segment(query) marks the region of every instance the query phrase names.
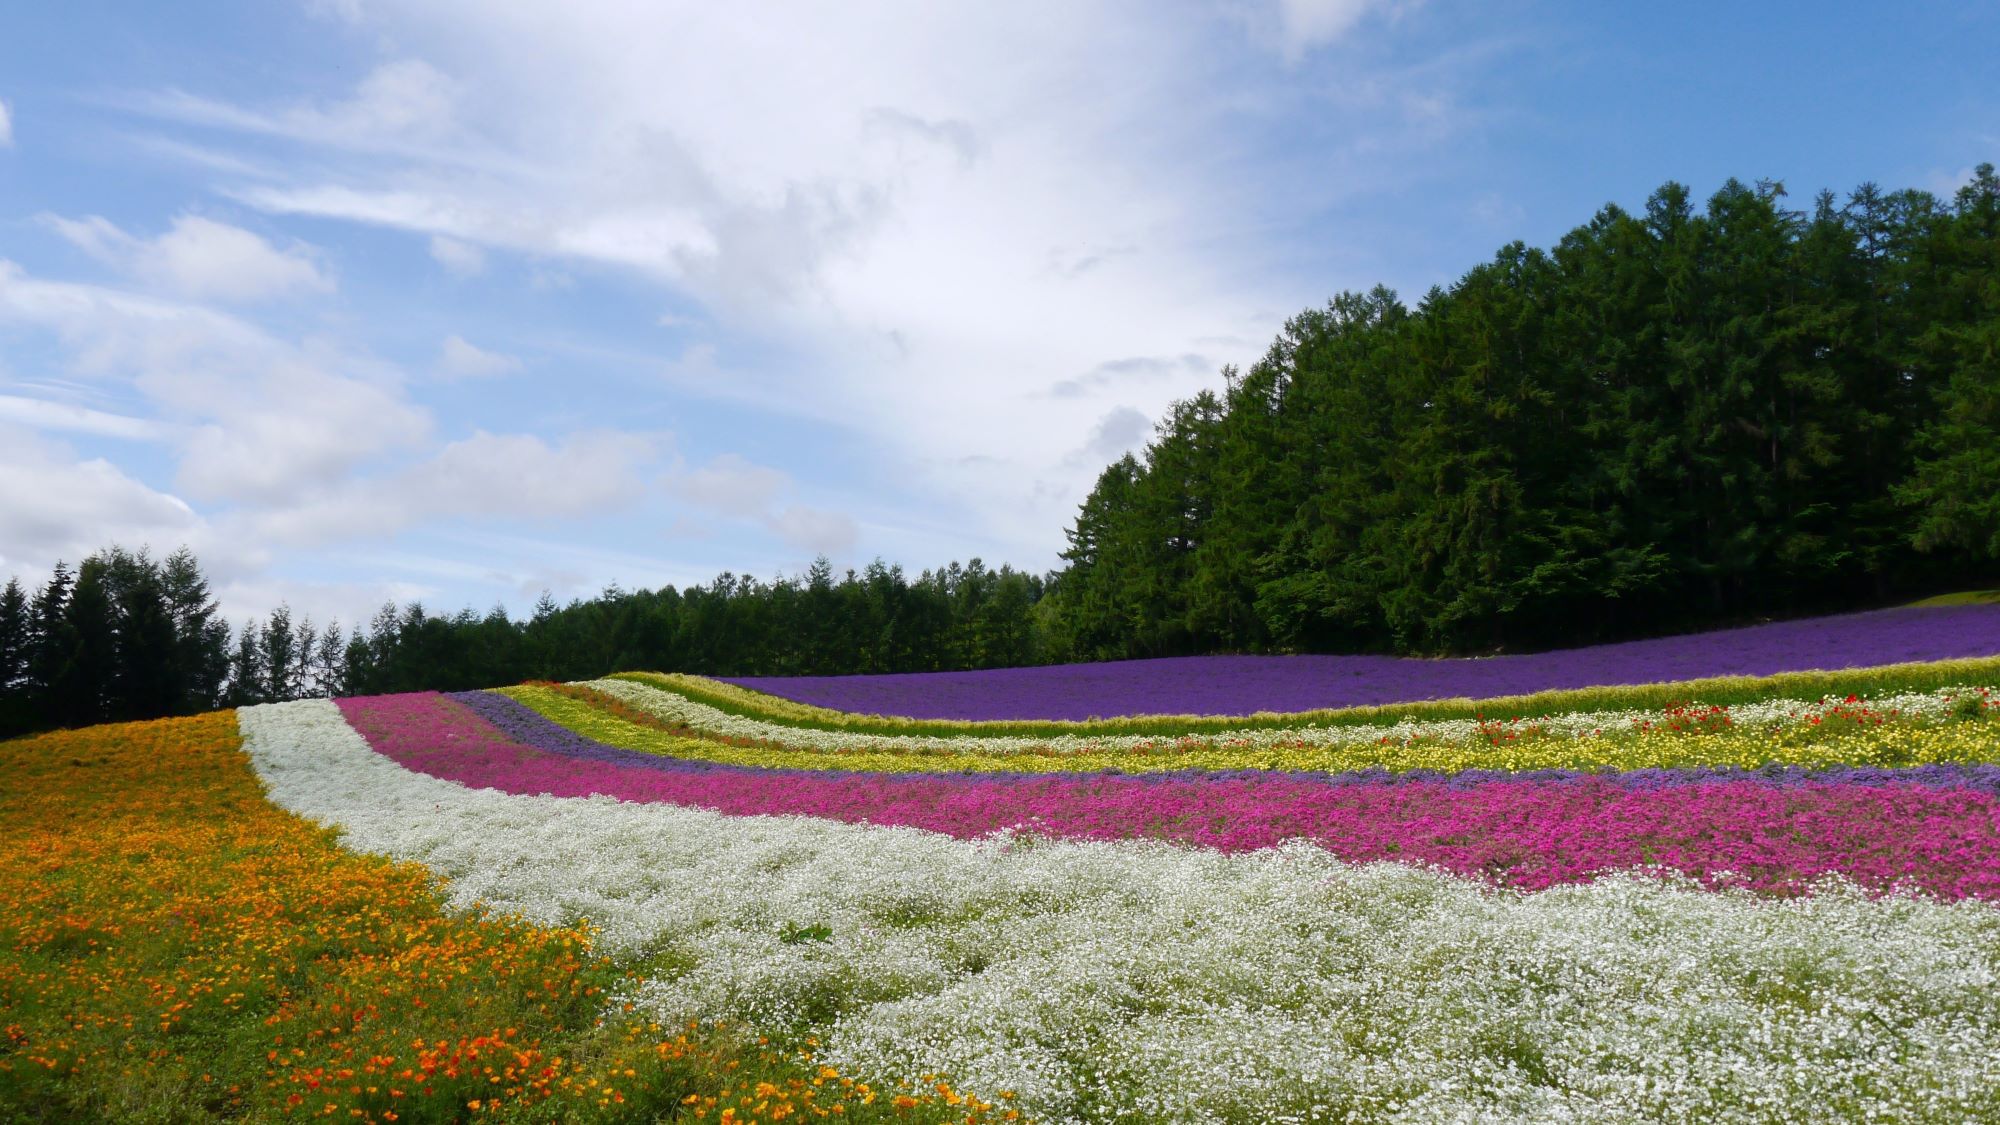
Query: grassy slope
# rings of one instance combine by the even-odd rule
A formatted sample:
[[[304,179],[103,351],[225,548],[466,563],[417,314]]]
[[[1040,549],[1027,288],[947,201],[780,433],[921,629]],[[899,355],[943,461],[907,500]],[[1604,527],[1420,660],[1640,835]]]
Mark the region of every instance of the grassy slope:
[[[1991,590],[1967,591],[1935,596],[1910,604],[1912,608],[1931,608],[1987,604],[2000,604],[2000,588]]]

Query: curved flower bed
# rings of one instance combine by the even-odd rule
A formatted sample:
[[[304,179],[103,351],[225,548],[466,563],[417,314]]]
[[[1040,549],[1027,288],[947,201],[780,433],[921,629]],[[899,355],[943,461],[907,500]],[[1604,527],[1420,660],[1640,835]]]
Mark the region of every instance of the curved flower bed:
[[[1573,739],[1622,737],[1646,733],[1714,733],[1726,727],[1763,733],[1800,734],[1800,728],[1833,725],[1927,724],[1946,719],[1969,697],[1991,708],[2000,708],[2000,699],[1991,687],[1962,685],[1926,691],[1898,692],[1861,701],[1858,697],[1810,700],[1775,697],[1735,706],[1565,711],[1531,718],[1403,718],[1395,722],[1317,723],[1311,721],[1193,733],[1170,738],[1149,734],[954,735],[883,734],[816,727],[727,712],[674,689],[670,681],[605,678],[578,685],[712,740],[740,740],[783,749],[830,752],[874,751],[911,755],[1031,755],[1050,757],[1220,750],[1265,751],[1484,741],[1525,732]],[[560,689],[537,684],[500,690],[520,700],[546,700]]]
[[[523,685],[503,693],[562,725],[615,746],[685,759],[778,769],[896,772],[1150,772],[1276,770],[1298,772],[1510,770],[1618,771],[1662,768],[1795,766],[1813,768],[1987,763],[2000,757],[2000,742],[1986,723],[1956,721],[1948,693],[1909,697],[1913,709],[1900,712],[1844,702],[1820,705],[1779,700],[1742,711],[1781,719],[1769,726],[1740,726],[1722,708],[1639,716],[1585,712],[1526,723],[1516,721],[1408,723],[1397,728],[1359,727],[1272,729],[1243,732],[1243,737],[1072,743],[1061,748],[1024,748],[1003,737],[917,738],[901,743],[825,731],[805,749],[793,743],[709,737],[685,726],[665,691],[616,680],[581,686]],[[1992,693],[1961,689],[1957,697],[1984,712],[1995,710]],[[1592,718],[1625,725],[1591,729]],[[596,686],[619,683],[614,692],[597,693]],[[1789,716],[1777,704],[1795,706]]]
[[[1775,779],[1717,776],[1612,778],[1582,775],[1521,779],[1330,778],[1250,773],[1224,777],[967,775],[935,777],[816,771],[764,771],[646,757],[582,738],[490,695],[471,704],[429,694],[341,700],[340,711],[380,754],[428,775],[509,793],[615,797],[624,801],[694,805],[736,815],[794,815],[919,828],[967,839],[1009,830],[1068,840],[1153,838],[1235,853],[1307,840],[1348,861],[1409,861],[1530,890],[1588,880],[1608,871],[1650,866],[1682,872],[1708,885],[1738,885],[1769,892],[1796,892],[1824,874],[1840,874],[1879,891],[1902,884],[1946,898],[2000,898],[2000,804],[1994,793],[1995,770],[1933,770],[1917,782],[1886,774],[1781,774]],[[517,737],[480,716],[496,715]]]
[[[389,696],[244,709],[245,742],[277,803],[341,828],[351,846],[419,860],[446,877],[451,896],[551,924],[590,919],[606,949],[650,967],[613,1007],[667,1021],[721,1016],[813,1048],[835,1066],[919,1087],[945,1072],[989,1102],[1053,1122],[1267,1120],[2000,1119],[2000,701],[1994,660],[1752,680],[1667,685],[1482,704],[1458,701],[1362,712],[1075,724],[935,722],[831,713],[711,680],[648,674],[475,692]]]
[[[1986,902],[1864,893],[1834,877],[1793,898],[1617,873],[1532,894],[1403,864],[1353,864],[1303,841],[1233,852],[1145,840],[1051,840],[1015,833],[980,839],[816,816],[739,816],[668,802],[556,795],[560,777],[683,779],[715,799],[745,779],[790,793],[801,775],[583,756],[611,752],[559,734],[531,747],[455,700],[423,696],[243,709],[244,742],[275,803],[340,828],[351,846],[419,861],[448,878],[450,896],[552,924],[589,916],[607,948],[643,952],[664,967],[618,1000],[667,1021],[726,1011],[756,1027],[815,1031],[834,1066],[913,1079],[942,1071],[980,1092],[1015,1091],[1029,1116],[1048,1121],[1308,1120],[1336,1115],[1404,1121],[1994,1119],[2000,1114],[2000,913]],[[1787,774],[1782,783],[1690,780],[1660,785],[1568,778],[1543,787],[1577,803],[1754,792],[1760,819],[1741,825],[1743,847],[1799,835],[1873,849],[1870,821],[1908,809],[1966,832],[1930,858],[1993,868],[1991,793],[1968,785],[1850,784]],[[1432,794],[1438,824],[1465,798],[1523,787],[1472,782],[1451,789],[1414,781],[1313,786],[1334,796]],[[1228,782],[1099,778],[1096,783],[1159,793]],[[960,786],[940,809],[994,781],[920,776],[882,782]],[[1828,791],[1856,795],[1857,804],[1810,806]],[[1577,840],[1604,825],[1578,820]]]

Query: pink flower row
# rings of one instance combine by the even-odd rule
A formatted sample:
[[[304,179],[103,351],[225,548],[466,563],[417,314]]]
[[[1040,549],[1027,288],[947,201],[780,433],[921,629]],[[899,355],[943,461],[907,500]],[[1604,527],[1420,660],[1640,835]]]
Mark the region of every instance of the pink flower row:
[[[1416,780],[1393,785],[1345,785],[1296,776],[1156,779],[1123,775],[909,775],[759,771],[658,760],[602,760],[517,742],[456,700],[426,694],[341,700],[343,714],[377,751],[414,770],[473,786],[524,794],[591,795],[698,806],[736,815],[799,815],[918,828],[969,838],[1012,827],[1067,839],[1161,838],[1226,851],[1251,850],[1302,837],[1352,861],[1391,860],[1424,864],[1529,890],[1582,881],[1609,870],[1657,866],[1684,872],[1709,885],[1743,885],[1779,893],[1797,892],[1819,876],[1836,872],[1877,890],[1909,885],[1945,899],[2000,899],[2000,801],[1975,789],[1933,785],[1829,783],[1773,785],[1753,780],[1722,780],[1639,789],[1590,775],[1557,781],[1495,780],[1468,786]]]

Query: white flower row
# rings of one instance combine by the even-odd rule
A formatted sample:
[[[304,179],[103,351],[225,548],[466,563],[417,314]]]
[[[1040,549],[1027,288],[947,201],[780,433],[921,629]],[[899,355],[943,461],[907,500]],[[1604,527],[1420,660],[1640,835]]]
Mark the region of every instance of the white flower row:
[[[422,862],[446,879],[455,904],[483,903],[548,924],[590,918],[610,951],[670,968],[633,998],[661,1018],[724,1017],[776,1031],[818,1030],[835,1064],[880,1079],[938,1073],[987,1096],[1012,1088],[1032,1115],[1050,1121],[1564,1121],[1991,1120],[2000,1115],[2000,911],[1986,904],[1867,899],[1838,883],[1802,902],[1702,892],[1634,876],[1528,895],[1396,865],[1349,866],[1308,845],[1230,856],[1153,843],[965,842],[914,830],[795,818],[732,818],[693,808],[498,793],[415,774],[372,752],[328,701],[303,701],[241,710],[247,750],[277,805],[344,830],[349,847]],[[786,929],[824,925],[830,940],[787,943]]]
[[[1415,740],[1466,741],[1482,735],[1482,725],[1475,719],[1401,720],[1393,724],[1321,725],[1224,731],[1173,739],[1152,735],[1062,735],[1046,737],[967,735],[885,735],[797,727],[731,714],[663,687],[609,677],[583,683],[653,715],[715,737],[746,738],[806,751],[869,750],[910,753],[971,753],[1001,755],[1041,752],[1070,754],[1138,751],[1163,745],[1237,747],[1254,750],[1303,745],[1317,747],[1358,747]],[[1524,721],[1553,734],[1581,738],[1634,729],[1637,723],[1661,721],[1662,711],[1604,710],[1570,712]],[[1735,725],[1764,728],[1804,723],[1826,715],[1839,704],[1778,698],[1731,706],[1726,713]],[[1969,689],[1951,688],[1927,692],[1905,692],[1866,703],[1876,712],[1896,711],[1927,721],[1947,717],[1955,699]]]

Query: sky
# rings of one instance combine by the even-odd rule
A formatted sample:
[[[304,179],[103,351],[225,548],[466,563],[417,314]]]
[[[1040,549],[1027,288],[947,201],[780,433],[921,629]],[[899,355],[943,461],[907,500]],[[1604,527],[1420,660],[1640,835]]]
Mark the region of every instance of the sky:
[[[795,573],[823,554],[840,570],[879,558],[915,571],[973,557],[1039,572],[1059,565],[1065,530],[1104,464],[1143,447],[1166,407],[1257,361],[1287,318],[1340,292],[1387,284],[1412,302],[1516,240],[1547,246],[1607,203],[1634,209],[1669,179],[1707,196],[1729,178],[1780,180],[1799,204],[1867,182],[1947,193],[2000,153],[1999,7],[1859,3],[1632,5],[1283,0],[1218,3],[878,3],[730,5],[601,0],[327,0],[108,4],[21,4],[0,36],[0,572],[32,582],[104,545],[195,550],[234,620],[275,607],[353,623],[387,600],[524,613],[536,598]]]

